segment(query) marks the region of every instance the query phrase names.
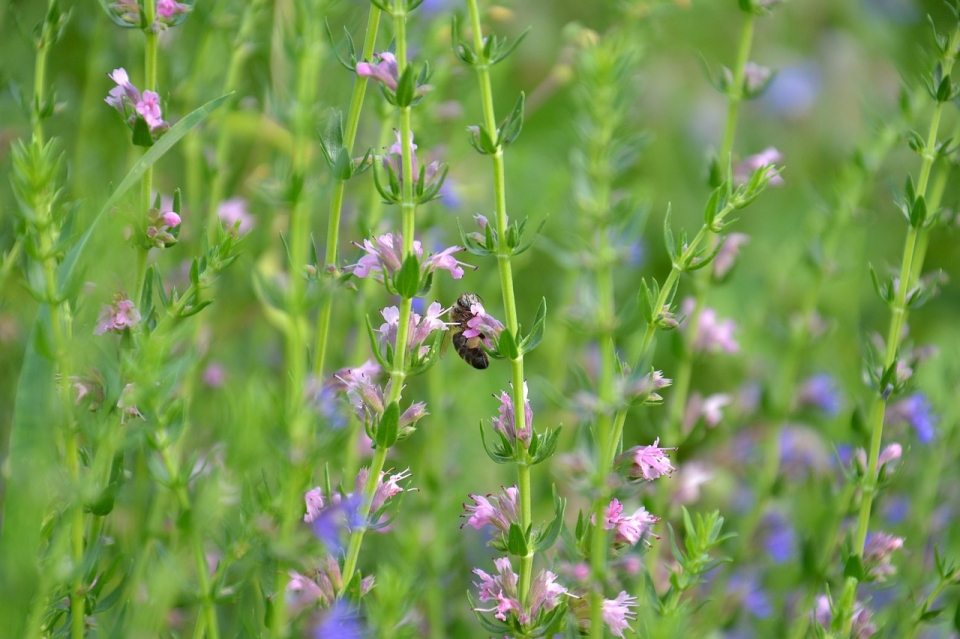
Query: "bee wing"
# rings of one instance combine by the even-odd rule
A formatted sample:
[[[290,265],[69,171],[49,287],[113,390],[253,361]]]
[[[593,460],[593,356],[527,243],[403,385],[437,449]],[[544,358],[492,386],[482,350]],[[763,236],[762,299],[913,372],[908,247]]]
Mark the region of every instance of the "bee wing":
[[[454,333],[460,332],[461,331],[455,328],[451,328],[451,330],[446,330],[441,344],[440,357],[443,357],[451,345]]]

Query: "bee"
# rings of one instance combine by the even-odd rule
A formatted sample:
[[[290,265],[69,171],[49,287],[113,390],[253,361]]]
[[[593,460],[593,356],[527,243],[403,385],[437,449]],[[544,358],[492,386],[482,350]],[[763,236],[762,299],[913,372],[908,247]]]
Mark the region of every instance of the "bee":
[[[486,369],[489,365],[489,359],[487,354],[480,345],[481,340],[486,337],[482,334],[468,338],[462,334],[468,328],[467,321],[472,318],[471,306],[482,303],[481,297],[473,293],[462,293],[451,308],[450,316],[456,325],[453,329],[452,342],[457,353],[464,361],[473,367],[480,370]]]

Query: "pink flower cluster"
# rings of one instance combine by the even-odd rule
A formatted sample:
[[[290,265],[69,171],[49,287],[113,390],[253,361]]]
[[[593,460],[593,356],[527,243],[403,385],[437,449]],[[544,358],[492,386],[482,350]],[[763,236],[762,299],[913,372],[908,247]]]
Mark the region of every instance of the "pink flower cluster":
[[[652,446],[637,446],[623,452],[617,459],[617,463],[629,463],[628,476],[635,479],[642,479],[648,481],[653,481],[664,475],[670,476],[676,469],[669,462],[668,451],[676,448],[659,448],[659,438],[657,438]]]
[[[528,599],[528,605],[525,609],[519,600],[518,589],[518,577],[512,568],[509,558],[494,559],[498,574],[492,576],[479,569],[472,571],[481,579],[480,583],[475,583],[479,590],[479,601],[484,602],[497,602],[493,608],[474,608],[479,612],[495,612],[495,618],[505,622],[508,614],[515,617],[521,624],[527,624],[536,618],[541,611],[551,611],[561,603],[561,596],[570,594],[567,589],[556,582],[557,577],[554,573],[545,570],[540,572],[531,584]]]
[[[442,308],[438,302],[433,302],[428,308],[426,314],[422,317],[416,313],[410,314],[407,342],[408,352],[416,352],[419,346],[419,356],[424,357],[430,348],[422,344],[436,330],[446,331],[448,326],[439,317],[448,311]],[[380,312],[386,322],[380,326],[381,339],[384,344],[389,344],[396,349],[396,341],[399,324],[400,313],[398,307],[392,306],[384,309]]]
[[[475,530],[479,530],[485,526],[492,526],[504,533],[508,533],[511,524],[520,524],[521,520],[518,487],[514,486],[503,488],[497,496],[490,495],[484,496],[470,494],[470,498],[474,500],[475,504],[471,505],[464,504],[463,506],[469,518],[466,525],[472,526]]]
[[[524,430],[517,432],[516,427],[516,415],[513,400],[510,394],[502,390],[499,396],[494,395],[500,400],[499,416],[493,419],[493,429],[502,434],[514,445],[519,440],[525,447],[529,446],[532,436],[532,422],[533,416],[529,401],[529,395],[526,382],[524,382]]]
[[[401,268],[403,260],[403,243],[401,234],[388,233],[369,240],[365,239],[362,245],[353,243],[367,253],[355,265],[347,266],[346,270],[361,278],[372,277],[381,283],[385,275],[391,276]],[[459,246],[452,246],[423,260],[423,251],[421,243],[415,239],[413,243],[413,253],[421,262],[421,274],[425,275],[436,270],[448,270],[453,279],[461,279],[464,273],[463,266],[473,267],[458,261],[452,255],[465,249]]]
[[[134,328],[141,320],[141,315],[132,302],[121,294],[117,294],[112,305],[103,305],[94,331],[94,335],[101,335],[109,331],[120,333],[129,328]]]
[[[111,89],[105,102],[123,115],[128,124],[132,127],[137,119],[142,119],[148,126],[151,134],[157,135],[169,129],[169,123],[163,120],[159,97],[157,93],[147,90],[142,93],[129,81],[129,77],[125,69],[120,68],[113,71],[109,76],[118,86]]]
[[[659,539],[660,537],[651,532],[651,527],[661,519],[651,514],[641,507],[631,515],[623,516],[623,504],[617,499],[613,499],[606,509],[603,524],[605,530],[615,530],[613,545],[617,548],[630,547],[634,546],[649,535]],[[591,518],[591,523],[596,524],[595,516]]]

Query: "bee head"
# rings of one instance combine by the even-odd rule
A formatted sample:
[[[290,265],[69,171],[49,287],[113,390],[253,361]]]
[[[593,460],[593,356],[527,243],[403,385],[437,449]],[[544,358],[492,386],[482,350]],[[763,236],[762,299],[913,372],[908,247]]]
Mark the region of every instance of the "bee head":
[[[482,299],[479,295],[472,293],[462,293],[457,300],[457,305],[465,310],[470,310],[471,306],[478,303],[482,303]]]

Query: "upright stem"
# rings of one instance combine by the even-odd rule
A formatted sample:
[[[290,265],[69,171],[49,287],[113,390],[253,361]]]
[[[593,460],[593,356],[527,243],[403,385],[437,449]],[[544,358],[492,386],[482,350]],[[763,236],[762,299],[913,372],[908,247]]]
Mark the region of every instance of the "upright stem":
[[[144,31],[145,38],[144,59],[144,91],[157,91],[157,67],[158,37],[156,32],[149,25]],[[136,246],[136,277],[133,300],[135,304],[139,302],[143,289],[148,260],[149,248]],[[146,169],[141,179],[139,223],[146,219],[147,213],[151,207],[151,200],[153,176],[153,166]],[[143,6],[146,23],[151,26],[156,21],[156,0],[144,0]]]
[[[54,218],[54,207],[57,195],[56,184],[44,185],[43,191],[30,194],[36,198],[35,225],[45,288],[44,292],[49,309],[56,369],[60,379],[59,395],[64,426],[64,455],[70,481],[79,490],[81,484],[80,469],[80,438],[74,418],[70,384],[71,366],[72,318],[69,306],[60,299],[57,287],[57,272],[58,260],[57,243],[60,230]],[[81,570],[85,548],[84,537],[84,515],[82,500],[77,498],[74,503],[69,504],[65,518],[69,525],[70,555],[75,573],[70,589],[71,638],[82,639],[85,633],[86,617],[84,594],[84,575]],[[43,127],[47,55],[54,38],[53,24],[45,20],[36,46],[33,103],[31,113],[32,136],[30,153],[49,159],[49,155],[44,152]],[[51,15],[56,0],[48,0],[47,15]]]
[[[232,130],[227,124],[227,117],[231,109],[225,108],[218,115],[220,123],[215,154],[213,179],[208,194],[206,230],[208,246],[215,246],[218,242],[221,223],[218,214],[218,208],[224,196],[228,179],[232,138]],[[235,38],[222,93],[227,94],[237,90],[246,61],[254,50],[253,35],[257,15],[266,3],[266,0],[252,0],[245,7],[241,25]],[[230,99],[231,107],[237,101],[237,95]],[[192,139],[196,139],[199,145],[199,138],[193,135]],[[197,193],[190,196],[196,197]]]
[[[711,276],[711,270],[705,267],[695,274],[693,287],[694,309],[688,318],[683,352],[674,381],[668,415],[668,426],[665,437],[667,445],[679,445],[682,431],[682,424],[691,384],[694,359],[693,345],[698,331]],[[745,69],[750,56],[756,16],[746,11],[740,35],[737,56],[733,71],[733,80],[727,91],[728,102],[726,120],[721,145],[717,159],[721,172],[721,180],[726,181],[728,194],[732,188],[730,171],[733,146],[737,127],[739,108],[744,96],[743,88],[745,76]],[[713,234],[710,240],[712,251],[719,239],[719,235]]]
[[[498,246],[497,258],[507,328],[516,339],[519,327],[513,280],[510,249],[507,244],[508,217],[506,207],[504,160],[502,147],[498,147],[492,155],[496,222]],[[516,433],[524,433],[528,427],[525,414],[526,396],[524,381],[523,354],[511,361],[512,394]],[[476,65],[484,124],[492,136],[496,136],[497,128],[492,96],[489,61]],[[518,488],[521,510],[521,529],[526,530],[531,524],[532,520],[530,464],[525,460],[518,463]],[[520,558],[519,589],[519,598],[522,604],[526,604],[532,577],[534,554],[532,550]],[[467,0],[473,34],[475,51],[479,54],[483,51],[483,37],[477,0]]]
[[[402,253],[405,260],[412,255],[415,230],[415,216],[417,204],[414,198],[412,165],[413,159],[411,116],[411,107],[399,107],[401,151],[401,213]],[[384,400],[385,407],[400,400],[406,375],[410,316],[412,312],[412,298],[402,297],[400,301],[398,327],[388,396]],[[371,464],[357,518],[364,523],[369,519],[372,501],[378,485],[388,451],[386,447],[378,446]],[[406,55],[407,47],[405,33],[406,17],[403,0],[394,0],[391,14],[393,18],[398,73],[402,75],[407,63]],[[347,588],[355,572],[366,527],[362,526],[352,532],[342,573],[343,583],[340,594]]]
[[[854,553],[862,560],[872,507],[878,484],[877,470],[882,441],[884,419],[888,392],[884,389],[878,389],[873,396],[868,415],[868,425],[871,435],[867,468],[862,487],[863,494],[854,536]],[[922,271],[922,263],[916,264],[918,239],[922,232],[912,225],[908,229],[903,251],[900,274],[891,313],[891,318],[887,336],[883,370],[888,370],[896,361],[905,324],[908,316],[907,295],[914,286],[917,275]],[[922,164],[916,190],[916,196],[925,198],[932,166],[937,157],[934,151],[937,143],[940,120],[944,102],[937,102],[930,122]],[[851,626],[858,582],[857,578],[849,577],[846,581],[838,615],[844,632],[849,633]],[[942,62],[942,71],[945,78],[951,74],[960,40],[960,24],[952,33],[946,48],[949,53]]]
[[[346,180],[335,179],[331,200],[327,231],[326,247],[324,260],[326,265],[332,265],[336,267],[339,263],[338,244],[341,220],[343,199]],[[314,366],[313,373],[318,379],[322,379],[326,357],[329,329],[334,301],[334,290],[328,290],[318,312]],[[343,142],[345,151],[352,155],[368,79],[356,76],[354,82]],[[361,56],[363,60],[371,59],[376,42],[381,10],[371,3],[364,43]]]
[[[306,284],[304,277],[310,235],[311,191],[306,187],[308,174],[311,169],[314,121],[313,112],[318,88],[323,44],[319,25],[325,0],[300,0],[296,4],[300,26],[295,105],[293,116],[294,128],[292,158],[292,189],[296,194],[290,213],[289,236],[290,263],[288,288],[286,295],[287,322],[285,326],[285,364],[286,368],[285,417],[289,439],[288,475],[285,479],[279,537],[282,547],[289,547],[300,513],[299,503],[311,473],[310,440],[311,422],[304,411],[303,399],[306,371],[307,344],[304,299]],[[277,573],[271,631],[275,637],[283,637],[286,631],[285,570]]]

